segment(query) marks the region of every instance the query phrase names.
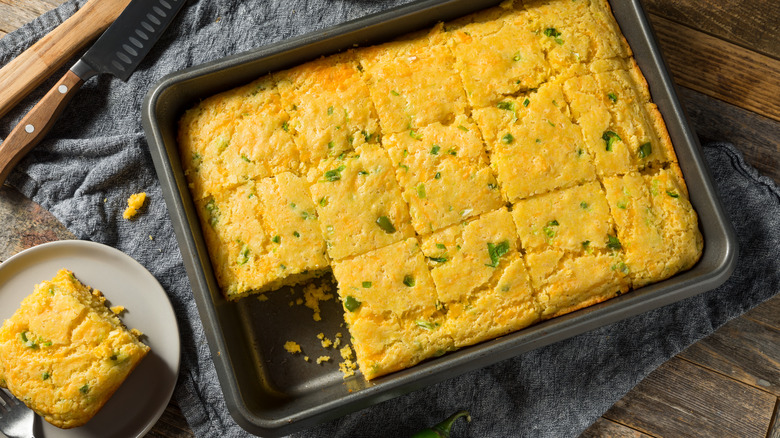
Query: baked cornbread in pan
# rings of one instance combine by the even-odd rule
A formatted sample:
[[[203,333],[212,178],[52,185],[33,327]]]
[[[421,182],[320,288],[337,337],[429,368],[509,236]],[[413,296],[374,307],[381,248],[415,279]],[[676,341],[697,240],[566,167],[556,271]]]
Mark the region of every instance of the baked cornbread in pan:
[[[82,284],[69,270],[61,269],[53,279],[36,285],[34,292],[23,300],[19,309],[0,327],[0,386],[7,388],[19,399],[50,423],[61,428],[71,428],[83,425],[99,411],[148,352],[150,348],[138,340],[138,331],[126,329],[117,316],[106,306],[104,295]]]
[[[362,374],[371,379],[461,347],[480,342],[600,302],[692,267],[701,255],[703,242],[669,136],[641,74],[605,0],[512,1],[375,47],[357,48],[265,76],[251,84],[203,100],[180,119],[179,151],[199,213],[217,279],[228,300],[294,283],[333,269]],[[294,176],[316,211],[313,216],[290,214],[298,204],[260,212],[251,187],[284,174]],[[308,243],[301,242],[300,253],[274,251],[265,225],[271,218],[296,230],[307,223]],[[249,143],[243,130],[258,131],[244,122],[255,117],[264,131]],[[247,150],[267,150],[267,155],[246,155]]]

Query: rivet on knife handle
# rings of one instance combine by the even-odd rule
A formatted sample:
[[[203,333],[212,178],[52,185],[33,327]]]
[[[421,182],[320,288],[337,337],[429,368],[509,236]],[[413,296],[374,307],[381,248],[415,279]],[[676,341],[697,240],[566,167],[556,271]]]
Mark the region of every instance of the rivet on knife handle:
[[[0,145],[0,185],[4,182],[15,164],[31,149],[41,141],[51,128],[67,104],[82,85],[84,81],[72,71],[68,71],[55,85],[31,110],[10,133]]]

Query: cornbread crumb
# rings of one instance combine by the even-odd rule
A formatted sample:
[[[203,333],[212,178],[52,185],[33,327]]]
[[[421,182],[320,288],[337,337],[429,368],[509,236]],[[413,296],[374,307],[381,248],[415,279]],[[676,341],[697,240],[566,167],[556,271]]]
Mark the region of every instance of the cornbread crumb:
[[[130,330],[133,335],[137,337],[141,337],[145,334],[139,330],[135,328],[134,328]]]
[[[320,307],[319,304],[322,301],[327,301],[333,299],[334,295],[330,291],[330,286],[323,283],[319,285],[312,283],[307,284],[304,288],[304,294],[305,306],[309,308],[313,311],[313,321],[321,321]]]
[[[347,345],[340,350],[341,357],[345,360],[339,363],[339,369],[342,373],[344,378],[350,377],[355,375],[355,371],[357,368],[357,364],[354,360],[354,353],[350,346]]]
[[[139,209],[143,206],[147,196],[145,192],[140,192],[142,193],[137,193],[130,196],[127,201],[128,205],[123,214],[124,219],[129,219],[133,218],[137,214]]]
[[[122,313],[125,309],[125,307],[120,305],[116,305],[118,306],[114,306],[110,307],[110,309],[114,314],[118,315]]]
[[[301,346],[297,343],[293,341],[287,341],[284,345],[284,349],[291,354],[301,353],[302,351]]]
[[[326,362],[330,361],[331,357],[329,356],[319,356],[316,360],[316,362],[318,365],[323,363]]]
[[[260,302],[268,301],[269,298],[264,294],[259,294],[257,298]]]

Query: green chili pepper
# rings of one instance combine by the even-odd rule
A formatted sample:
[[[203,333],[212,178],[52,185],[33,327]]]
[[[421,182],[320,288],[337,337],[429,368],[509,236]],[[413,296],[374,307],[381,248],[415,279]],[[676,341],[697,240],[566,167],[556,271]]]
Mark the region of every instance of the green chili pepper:
[[[446,438],[450,437],[450,431],[454,422],[461,417],[465,417],[467,422],[472,421],[468,411],[462,409],[435,426],[420,431],[411,436],[414,438]]]

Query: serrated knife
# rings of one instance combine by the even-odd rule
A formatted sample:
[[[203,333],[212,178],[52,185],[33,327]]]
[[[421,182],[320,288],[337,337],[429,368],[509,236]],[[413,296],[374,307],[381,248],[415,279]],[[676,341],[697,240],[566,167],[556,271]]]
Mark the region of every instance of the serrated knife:
[[[126,81],[154,45],[182,7],[186,0],[132,0],[115,21],[94,44],[21,120],[0,145],[0,186],[5,181],[11,170],[23,156],[43,139],[66,106],[85,81],[96,75],[106,73]]]

